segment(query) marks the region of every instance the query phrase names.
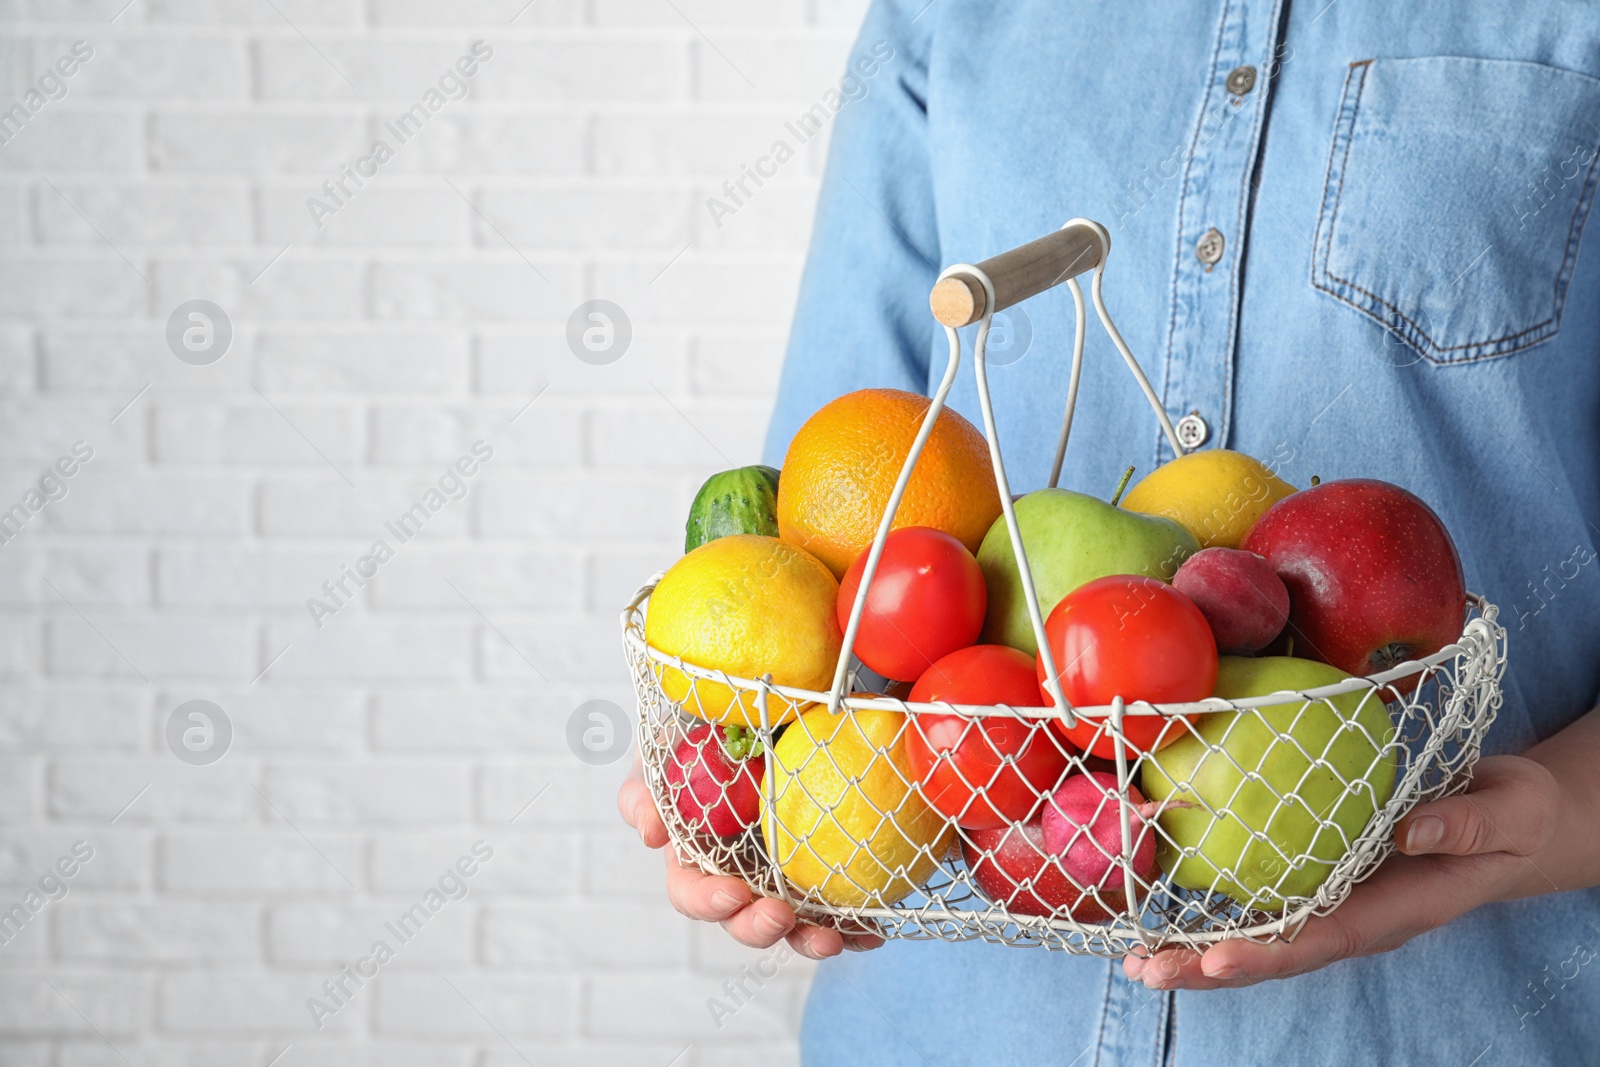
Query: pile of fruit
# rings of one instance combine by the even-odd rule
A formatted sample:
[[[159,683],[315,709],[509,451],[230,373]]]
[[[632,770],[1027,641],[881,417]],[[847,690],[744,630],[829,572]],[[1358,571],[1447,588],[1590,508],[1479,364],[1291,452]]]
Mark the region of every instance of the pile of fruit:
[[[887,696],[948,711],[828,710],[825,704],[874,536],[930,403],[924,396],[877,388],[842,396],[813,415],[794,437],[781,471],[754,466],[713,475],[691,506],[685,553],[652,591],[643,632],[662,693],[686,715],[666,767],[664,802],[692,832],[751,843],[803,898],[843,908],[890,907],[926,884],[940,866],[1004,913],[1099,921],[1165,881],[1168,890],[1223,895],[1243,907],[1273,911],[1314,894],[1393,791],[1399,745],[1386,701],[1403,697],[1416,676],[1322,700],[1292,699],[1249,710],[1163,712],[1165,706],[1303,692],[1428,656],[1460,637],[1468,603],[1459,558],[1444,524],[1424,502],[1395,484],[1363,479],[1324,482],[1298,491],[1250,456],[1214,448],[1167,462],[1125,492],[1131,470],[1109,500],[1052,487],[1018,497],[1013,507],[1045,623],[1046,645],[1074,723],[1056,709],[1047,658],[1037,645],[985,438],[958,413],[942,409],[913,471],[875,570],[852,651]],[[1130,785],[1118,788],[1118,738]],[[1130,704],[1116,727],[1110,704]]]

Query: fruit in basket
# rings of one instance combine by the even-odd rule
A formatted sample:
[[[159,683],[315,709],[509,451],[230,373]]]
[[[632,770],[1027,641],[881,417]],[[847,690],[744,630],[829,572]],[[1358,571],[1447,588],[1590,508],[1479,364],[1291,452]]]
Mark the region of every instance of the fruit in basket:
[[[777,496],[777,516],[781,536],[821,559],[838,578],[871,545],[899,475],[932,401],[925,396],[893,389],[865,389],[839,397],[813,414],[790,441]],[[942,409],[904,492],[892,528],[923,526],[943,530],[974,552],[1001,509],[986,439],[970,422],[949,408]]]
[[[825,566],[801,549],[777,538],[739,534],[713,540],[682,557],[667,571],[649,598],[644,630],[647,645],[690,665],[753,681],[770,673],[775,684],[814,690],[828,690],[841,649],[841,633],[834,615],[838,584]],[[666,696],[689,713],[712,722],[760,725],[755,690],[736,690],[721,681],[692,678],[676,667],[652,662]],[[789,701],[769,700],[769,720],[774,725],[794,716]]]
[[[1210,625],[1220,652],[1229,654],[1254,654],[1266,648],[1283,629],[1288,617],[1290,602],[1287,588],[1264,558],[1251,552],[1221,547],[1204,548],[1181,565],[1171,584],[1198,607]]]
[[[690,728],[684,740],[679,742],[664,770],[669,794],[678,813],[693,829],[723,837],[738,835],[757,821],[760,797],[759,786],[764,774],[763,746],[752,730],[730,725],[721,727],[701,722]]]
[[[1242,546],[1266,558],[1289,590],[1291,605],[1288,628],[1297,654],[1326,662],[1352,674],[1371,675],[1407,660],[1425,657],[1459,638],[1465,621],[1466,592],[1460,559],[1444,523],[1422,500],[1398,486],[1368,478],[1325,482],[1283,500],[1264,514]],[[1395,685],[1401,693],[1417,684],[1414,676]]]
[[[1053,735],[1046,722],[995,715],[972,718],[953,714],[915,714],[906,732],[906,759],[929,804],[967,830],[993,828],[1025,820],[1060,780],[1067,767],[1067,746]],[[919,679],[907,699],[911,702],[1036,707],[1043,703],[1031,658],[1016,649],[995,645],[974,645],[944,656]]]
[[[761,825],[769,855],[798,893],[812,893],[829,904],[848,907],[886,906],[903,899],[928,879],[949,849],[953,831],[948,821],[922,798],[905,758],[906,715],[894,711],[849,710],[835,715],[821,707],[801,715],[773,745],[771,801],[763,797]]]
[[[1140,781],[1147,796],[1168,806],[1156,818],[1166,837],[1158,851],[1159,864],[1181,888],[1220,892],[1247,906],[1281,911],[1290,897],[1312,896],[1373,816],[1391,797],[1396,770],[1393,727],[1386,706],[1368,689],[1328,699],[1204,715],[1189,734],[1160,751],[1144,765]],[[1330,665],[1292,657],[1222,658],[1215,695],[1232,699],[1319,688],[1350,676]]]
[[[910,527],[893,530],[886,538],[855,639],[853,652],[869,669],[889,679],[913,681],[921,677],[937,659],[975,642],[982,628],[987,600],[982,574],[972,554],[959,541],[941,531],[925,527]],[[844,576],[837,601],[837,620],[841,630],[846,629],[870,552],[860,554]]]
[[[716,538],[739,533],[776,537],[779,532],[776,516],[776,499],[781,472],[768,466],[752,465],[714,474],[701,486],[690,508],[686,525],[685,552],[689,552]]]
[[[1130,489],[1122,505],[1129,510],[1173,519],[1190,531],[1202,548],[1217,546],[1235,549],[1262,514],[1278,501],[1296,492],[1295,487],[1277,477],[1269,468],[1249,455],[1234,451],[1214,448],[1190,453],[1163,464]]]
[[[1060,859],[1066,874],[1077,886],[1097,892],[1100,901],[1112,910],[1122,910],[1127,904],[1123,865],[1119,862],[1125,851],[1116,774],[1091,772],[1070,776],[1044,804],[1040,818],[1046,852]],[[1156,834],[1135,811],[1130,811],[1131,867],[1136,878],[1148,883],[1156,872]],[[1145,799],[1131,784],[1128,788],[1128,802],[1135,807],[1143,806]]]
[[[1106,908],[1068,878],[1060,860],[1046,850],[1041,822],[1036,818],[1029,821],[1012,823],[997,828],[968,831],[961,841],[963,859],[977,888],[998,906],[1017,914],[1046,917],[1062,912],[1082,922],[1097,922],[1109,916]]]
[[[1046,617],[1064,596],[1090,580],[1113,574],[1138,574],[1169,581],[1181,563],[1199,548],[1192,535],[1174,520],[1135,513],[1089,495],[1061,489],[1042,489],[1021,497],[1014,508],[1042,611]],[[1035,654],[1037,647],[1007,526],[1002,516],[993,523],[976,554],[988,588],[989,606],[982,640],[1007,645]]]
[[[1086,583],[1064,597],[1047,619],[1046,633],[1066,700],[1075,708],[1108,705],[1119,695],[1126,702],[1189,703],[1211,696],[1219,667],[1216,645],[1207,620],[1190,600],[1166,582],[1138,575],[1112,575]],[[1172,742],[1186,731],[1166,715],[1130,715],[1123,719],[1123,735],[1133,753],[1150,751]],[[1070,729],[1057,719],[1055,724],[1075,746],[1099,757],[1113,758],[1116,746],[1109,730],[1101,730],[1105,712],[1080,716]],[[1047,687],[1045,663],[1041,654],[1035,667],[1046,702],[1055,705]]]
[[[1038,687],[1033,658],[1009,646],[980,644],[961,649],[938,660],[913,685],[905,699],[910,702],[988,705],[1006,705],[1013,708],[1044,707],[1043,695]]]

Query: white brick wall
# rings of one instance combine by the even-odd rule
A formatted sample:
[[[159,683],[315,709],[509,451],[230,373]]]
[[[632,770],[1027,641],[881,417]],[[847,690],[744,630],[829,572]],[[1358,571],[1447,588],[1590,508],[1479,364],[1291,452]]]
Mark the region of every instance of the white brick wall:
[[[81,39],[92,57],[0,152],[0,512],[82,439],[95,455],[0,553],[0,905],[10,907],[80,839],[95,855],[0,953],[0,1062],[8,1066],[515,1067],[524,1063],[701,1067],[792,1062],[808,967],[796,959],[719,1029],[705,1002],[761,955],[680,918],[664,903],[659,863],[614,816],[613,792],[625,764],[591,768],[567,751],[566,719],[585,700],[630,701],[614,619],[633,586],[676,554],[687,500],[710,471],[758,459],[823,156],[815,145],[719,229],[704,200],[837,79],[862,0],[333,0],[0,0],[0,108],[8,108]],[[496,50],[469,83],[338,212],[315,227],[305,205],[480,38]],[[495,850],[466,887],[319,1031],[305,1005],[481,839]],[[632,317],[633,346],[619,363],[591,367],[566,349],[567,316],[594,297],[617,301]],[[168,314],[197,297],[220,303],[235,327],[231,351],[210,367],[179,362],[164,340]],[[220,704],[235,729],[231,751],[211,767],[180,763],[164,740],[171,710],[195,698]],[[400,545],[385,529],[479,439],[495,453],[414,540]],[[304,603],[382,537],[397,554],[319,630]]]

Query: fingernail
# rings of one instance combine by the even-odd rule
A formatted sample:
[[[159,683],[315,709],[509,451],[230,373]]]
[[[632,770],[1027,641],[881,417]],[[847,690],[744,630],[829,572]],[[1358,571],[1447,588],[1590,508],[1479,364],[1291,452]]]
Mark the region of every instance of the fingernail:
[[[1409,828],[1406,839],[1406,851],[1415,853],[1429,850],[1440,843],[1444,835],[1445,825],[1442,819],[1436,816],[1426,815],[1413,820]]]
[[[830,940],[828,949],[815,949],[818,960],[822,960],[830,958],[839,954],[843,951],[843,945],[842,940],[836,948]]]
[[[724,890],[718,890],[712,895],[711,902],[714,908],[723,912],[731,912],[740,906],[740,901],[730,893]]]
[[[1141,973],[1141,977],[1148,986],[1157,986],[1176,977],[1179,970],[1178,962],[1170,956],[1162,955],[1153,958],[1145,967]]]
[[[786,931],[785,925],[771,914],[763,912],[754,917],[753,924],[759,934],[769,937],[777,937]]]
[[[1225,964],[1210,968],[1203,966],[1203,971],[1208,977],[1216,979],[1230,979],[1244,976],[1245,971],[1241,966],[1234,964]]]

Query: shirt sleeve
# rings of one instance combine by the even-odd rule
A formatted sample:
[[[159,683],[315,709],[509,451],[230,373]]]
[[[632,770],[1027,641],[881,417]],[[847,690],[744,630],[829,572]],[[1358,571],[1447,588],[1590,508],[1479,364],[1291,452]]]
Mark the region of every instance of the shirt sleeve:
[[[837,115],[776,402],[765,445],[766,462],[779,466],[792,436],[810,414],[832,399],[859,388],[890,387],[926,393],[934,326],[926,299],[938,272],[939,252],[928,141],[927,72],[930,32],[935,16],[923,0],[873,0],[840,87],[843,103]]]

